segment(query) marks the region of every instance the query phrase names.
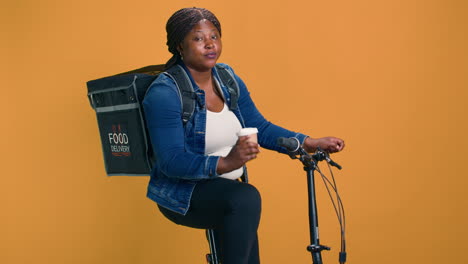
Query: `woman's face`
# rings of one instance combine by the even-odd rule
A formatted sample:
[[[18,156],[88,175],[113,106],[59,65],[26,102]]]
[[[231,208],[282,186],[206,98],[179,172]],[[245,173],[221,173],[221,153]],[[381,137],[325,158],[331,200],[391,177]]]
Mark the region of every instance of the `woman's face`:
[[[215,65],[222,51],[222,44],[219,31],[217,29],[210,21],[203,19],[195,25],[189,33],[185,37],[182,43],[180,44],[178,49],[182,56],[185,64],[188,68],[191,68],[197,71],[207,71],[212,69]]]

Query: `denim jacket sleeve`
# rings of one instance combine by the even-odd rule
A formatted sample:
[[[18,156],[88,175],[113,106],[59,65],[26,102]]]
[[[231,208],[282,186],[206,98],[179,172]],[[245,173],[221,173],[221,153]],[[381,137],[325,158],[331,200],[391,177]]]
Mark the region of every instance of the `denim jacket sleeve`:
[[[276,142],[278,137],[296,137],[302,145],[307,136],[301,133],[294,132],[274,124],[265,119],[255,105],[245,84],[238,76],[234,74],[235,78],[239,85],[240,95],[238,104],[246,127],[256,127],[259,131],[258,136],[258,140],[261,147],[268,149],[277,151],[281,153],[287,153],[286,149],[278,146]]]
[[[216,169],[219,157],[213,156],[207,156],[197,153],[193,153],[187,150],[185,142],[185,132],[183,123],[181,117],[181,101],[178,89],[172,79],[164,74],[161,74],[153,83],[150,87],[143,101],[143,106],[150,139],[156,158],[156,166],[166,177],[193,180],[207,179],[217,176]]]

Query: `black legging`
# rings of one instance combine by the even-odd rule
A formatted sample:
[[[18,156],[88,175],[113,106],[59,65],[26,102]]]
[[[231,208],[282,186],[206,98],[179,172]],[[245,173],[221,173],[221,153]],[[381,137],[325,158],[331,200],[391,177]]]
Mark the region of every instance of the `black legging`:
[[[193,193],[189,210],[185,216],[174,212],[163,207],[159,206],[161,212],[169,219],[177,224],[195,228],[208,229],[214,229],[218,239],[222,264],[256,264],[260,263],[258,246],[257,229],[259,224],[261,209],[261,199],[258,190],[253,186],[249,184],[222,178],[215,179],[202,181],[197,184]]]

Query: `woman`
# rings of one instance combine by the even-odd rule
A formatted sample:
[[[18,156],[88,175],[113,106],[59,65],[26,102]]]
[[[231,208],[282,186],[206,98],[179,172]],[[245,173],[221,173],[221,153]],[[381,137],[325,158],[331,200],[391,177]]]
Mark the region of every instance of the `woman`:
[[[276,145],[276,138],[281,137],[295,137],[302,143],[305,150],[312,152],[318,147],[330,152],[342,151],[344,144],[343,140],[333,137],[313,139],[303,134],[290,131],[268,122],[256,108],[243,81],[235,74],[229,66],[223,64],[235,77],[240,90],[237,107],[231,109],[227,105],[231,98],[215,67],[222,50],[220,22],[210,11],[200,8],[185,8],[174,13],[166,24],[168,49],[174,56],[167,62],[166,69],[177,64],[182,66],[190,78],[195,91],[198,103],[191,119],[185,125],[181,118],[181,102],[175,82],[165,74],[160,75],[151,86],[143,102],[148,127],[157,162],[154,167],[148,189],[148,197],[157,203],[162,213],[169,219],[178,224],[195,228],[214,229],[219,236],[222,263],[226,264],[259,263],[257,230],[260,218],[261,204],[259,192],[252,185],[235,180],[246,173],[245,164],[256,158],[260,152],[259,146],[283,153],[287,151]],[[237,137],[236,133],[243,127],[258,127],[258,140],[259,144],[247,141],[247,137]]]

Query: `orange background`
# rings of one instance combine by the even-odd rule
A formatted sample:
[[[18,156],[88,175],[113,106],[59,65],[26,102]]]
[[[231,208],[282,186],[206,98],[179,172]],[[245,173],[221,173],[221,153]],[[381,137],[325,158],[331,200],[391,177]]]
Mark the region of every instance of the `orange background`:
[[[271,121],[316,137],[333,135],[345,138],[347,145],[346,150],[332,157],[344,167],[336,176],[347,214],[348,263],[467,263],[468,233],[466,153],[467,141],[468,34],[467,3],[461,0],[333,1],[182,1],[112,0],[52,1],[4,0],[0,12],[2,93],[1,113],[2,165],[0,236],[0,263],[14,264],[25,263],[89,263],[96,264],[203,263],[207,247],[203,231],[178,226],[165,219],[146,196],[147,178],[105,177],[95,115],[86,98],[86,81],[147,65],[163,63],[170,57],[165,45],[165,23],[171,14],[181,7],[200,6],[212,10],[222,22],[224,51],[220,61],[230,64],[247,84],[257,105]],[[265,150],[258,159],[249,164],[251,182],[261,190],[263,201],[263,213],[259,231],[262,263],[311,263],[310,254],[304,249],[309,243],[306,178],[298,162]],[[321,182],[317,180],[321,243],[332,247],[332,252],[323,252],[324,263],[337,263],[339,248],[338,224]]]

